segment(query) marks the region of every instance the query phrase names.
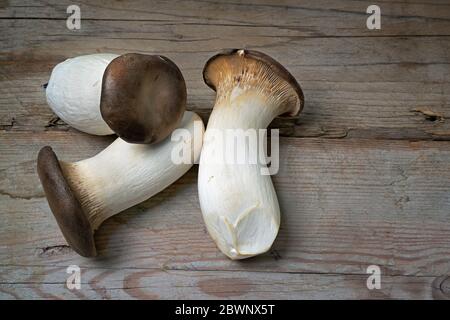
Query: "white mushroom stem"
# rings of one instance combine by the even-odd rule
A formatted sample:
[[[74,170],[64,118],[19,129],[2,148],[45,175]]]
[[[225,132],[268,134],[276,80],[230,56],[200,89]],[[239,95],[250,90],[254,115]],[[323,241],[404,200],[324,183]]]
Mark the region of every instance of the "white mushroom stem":
[[[169,137],[159,143],[151,145],[145,144],[130,144],[118,138],[109,146],[94,157],[73,163],[60,162],[64,174],[70,186],[75,193],[94,230],[98,228],[104,220],[155,195],[173,183],[186,173],[199,158],[202,142],[204,127],[202,121],[198,115],[192,112],[185,112],[180,127],[188,131],[190,136],[185,135],[183,140],[173,140]],[[177,163],[173,161],[172,154],[174,150],[181,147],[190,152],[189,163]]]
[[[247,92],[233,99],[226,99],[215,105],[214,110],[209,120],[200,162],[198,184],[200,203],[204,219],[209,232],[221,251],[232,259],[240,259],[253,256],[267,251],[271,246],[278,232],[280,221],[280,212],[277,197],[270,176],[261,174],[262,164],[237,164],[219,163],[224,161],[219,158],[227,148],[225,139],[215,139],[207,134],[210,129],[254,129],[265,128],[273,117],[269,107],[265,106],[265,99],[256,93]]]
[[[56,115],[72,127],[84,132],[96,135],[106,135],[113,134],[113,132],[103,119],[100,112],[100,102],[102,86],[102,80],[104,72],[109,63],[119,55],[106,53],[104,54],[98,54],[86,55],[68,59],[63,62],[58,64],[53,70],[46,89],[46,96],[48,104]]]
[[[289,112],[293,114],[298,113],[300,106],[300,97],[293,86],[278,74],[277,69],[258,59],[247,58],[247,53],[241,50],[236,53],[225,54],[209,61],[204,71],[205,81],[216,89],[216,101],[207,126],[200,161],[198,181],[199,198],[203,217],[209,233],[221,251],[231,259],[243,259],[263,253],[269,250],[277,235],[280,223],[280,208],[270,176],[262,174],[265,163],[251,163],[251,154],[258,151],[238,144],[234,149],[244,148],[248,150],[247,163],[240,164],[221,158],[231,151],[229,137],[226,132],[230,129],[254,130],[265,129],[276,116]],[[260,135],[256,132],[255,138],[260,139]]]

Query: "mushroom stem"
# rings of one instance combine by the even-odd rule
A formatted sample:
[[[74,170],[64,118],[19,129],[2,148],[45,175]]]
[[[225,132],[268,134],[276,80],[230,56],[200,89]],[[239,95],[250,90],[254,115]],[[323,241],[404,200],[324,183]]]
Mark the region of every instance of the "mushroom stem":
[[[113,131],[102,118],[100,110],[100,100],[103,74],[110,62],[120,55],[115,54],[102,53],[98,54],[86,55],[68,59],[55,66],[51,74],[49,81],[45,86],[47,102],[50,107],[57,116],[71,126],[83,132],[96,135],[106,135],[113,134]]]
[[[50,147],[44,147],[40,152],[38,158],[38,172],[44,188],[51,209],[68,243],[80,254],[84,256],[96,255],[93,234],[103,221],[116,214],[151,197],[169,186],[187,172],[198,159],[200,152],[204,128],[200,117],[192,112],[185,112],[180,127],[188,131],[190,135],[181,141],[174,141],[169,137],[159,143],[150,145],[146,144],[130,144],[118,138],[109,146],[94,157],[73,163],[58,161]],[[172,156],[174,148],[179,148],[180,144],[184,145],[186,150],[191,154],[189,163],[174,162]]]
[[[204,141],[200,162],[198,181],[199,198],[204,221],[211,236],[221,251],[231,259],[243,259],[263,253],[269,250],[277,235],[280,223],[280,210],[276,194],[270,176],[261,174],[265,165],[260,163],[231,163],[218,158],[230,151],[230,142],[226,133],[228,129],[253,130],[265,129],[276,116],[286,114],[297,115],[303,106],[303,94],[298,84],[288,71],[272,58],[256,51],[232,50],[215,56],[208,61],[203,71],[205,82],[216,91],[216,100],[213,111],[209,119]],[[248,153],[258,152],[249,148]],[[255,134],[256,139],[260,139],[259,133]],[[219,132],[221,139],[217,138]]]

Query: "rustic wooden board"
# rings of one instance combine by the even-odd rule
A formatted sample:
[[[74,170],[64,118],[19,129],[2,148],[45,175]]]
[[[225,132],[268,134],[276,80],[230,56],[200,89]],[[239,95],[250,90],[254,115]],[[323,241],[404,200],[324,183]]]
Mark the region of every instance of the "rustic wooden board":
[[[171,5],[164,1],[155,1],[136,0],[132,1],[100,1],[78,2],[84,20],[149,21],[162,25],[198,25],[209,30],[211,26],[230,26],[237,28],[244,26],[255,28],[273,28],[280,31],[285,29],[301,32],[303,36],[317,37],[374,35],[365,26],[367,17],[366,9],[372,3],[368,1],[307,0],[303,1],[290,0],[228,1],[206,0],[195,1],[191,0],[177,1]],[[394,1],[385,0],[376,2],[382,9],[382,29],[375,34],[396,36],[403,35],[448,35],[450,20],[448,15],[450,4],[445,0],[423,1]],[[54,0],[50,1],[34,0],[35,1],[9,0],[3,1],[5,9],[0,9],[0,17],[21,19],[34,18],[67,20],[66,8],[75,2],[69,0],[59,1]],[[219,34],[207,32],[211,36],[219,38]]]
[[[367,275],[310,274],[255,272],[193,271],[128,268],[115,269],[111,268],[90,268],[81,270],[81,289],[70,291],[65,287],[67,274],[65,267],[0,267],[0,296],[4,298],[53,299],[182,299],[188,297],[195,299],[267,299],[271,300],[275,297],[282,299],[386,299],[394,298],[411,299],[449,299],[450,278],[391,276],[383,277],[383,284],[381,290],[367,290],[366,285]],[[19,283],[11,282],[10,278],[23,280]]]
[[[163,1],[133,3],[101,1],[82,3],[82,30],[69,32],[65,26],[67,1],[0,1],[0,298],[94,298],[208,298],[270,299],[279,298],[393,298],[450,299],[450,141],[428,141],[450,139],[450,17],[450,3],[436,0],[431,3],[414,1],[378,1],[382,9],[382,30],[370,31],[365,28],[365,9],[370,3],[363,1],[268,1],[177,1],[175,6]],[[94,137],[79,132],[56,120],[46,104],[42,85],[47,81],[53,66],[71,56],[97,52],[128,52],[161,53],[173,59],[184,72],[189,92],[188,108],[195,110],[207,120],[215,95],[202,81],[201,70],[206,60],[220,48],[244,47],[262,50],[282,62],[301,83],[308,103],[298,121],[276,121],[273,125],[282,127],[280,172],[273,178],[282,210],[282,227],[272,250],[266,254],[246,261],[230,261],[217,250],[207,234],[201,218],[196,189],[197,166],[159,195],[108,220],[95,235],[100,257],[93,259],[80,258],[66,245],[47,204],[35,171],[36,154],[43,145],[51,145],[63,160],[75,161],[94,155],[111,142],[115,137]],[[83,270],[82,291],[73,292],[64,287],[67,265],[78,264]],[[382,268],[382,290],[366,289],[366,268],[374,263]]]
[[[9,267],[32,266],[64,268],[73,263],[86,268],[150,268],[158,270],[221,270],[226,271],[354,275],[362,281],[367,267],[372,264],[381,265],[384,275],[397,276],[426,277],[436,278],[449,273],[450,239],[449,198],[450,178],[450,142],[417,142],[349,139],[343,140],[283,138],[281,142],[281,165],[279,174],[273,177],[283,214],[282,228],[271,252],[244,262],[231,262],[217,251],[204,229],[199,209],[196,190],[196,169],[192,170],[177,183],[153,198],[111,219],[98,231],[96,239],[101,257],[94,259],[82,259],[66,246],[47,205],[34,170],[34,158],[37,150],[54,138],[54,133],[37,133],[23,154],[7,153],[2,157],[0,181],[2,220],[0,239],[5,248],[0,251],[0,262]],[[74,160],[94,154],[93,145],[101,147],[107,143],[91,137],[77,141],[76,151],[65,139],[53,145],[62,158]],[[7,145],[21,145],[26,138],[24,133],[9,132],[3,136]],[[349,289],[349,295],[358,295],[358,289]],[[6,162],[19,164],[6,167]],[[60,138],[67,133],[58,131]]]
[[[450,67],[448,60],[450,49],[450,36],[432,37],[343,37],[326,39],[298,37],[286,40],[279,36],[279,32],[272,28],[258,35],[248,29],[239,37],[240,31],[230,27],[216,27],[222,30],[220,39],[188,39],[190,34],[201,35],[204,27],[184,27],[177,31],[166,28],[154,28],[153,22],[87,21],[80,32],[70,32],[60,20],[0,20],[6,30],[0,45],[0,64],[2,68],[0,75],[0,126],[8,130],[45,130],[53,115],[46,105],[42,85],[47,82],[53,66],[71,56],[99,52],[113,52],[122,53],[132,51],[151,53],[163,53],[178,63],[186,78],[189,96],[188,107],[194,110],[199,110],[206,120],[214,100],[214,93],[203,83],[201,73],[205,61],[221,47],[250,47],[262,50],[280,60],[300,82],[307,98],[305,109],[297,123],[281,124],[285,128],[281,133],[286,136],[343,138],[350,137],[397,139],[450,139],[450,95],[449,91]],[[24,35],[20,41],[10,41],[18,33]],[[157,35],[149,35],[148,30],[152,30]],[[183,34],[183,40],[178,38],[179,33]]]

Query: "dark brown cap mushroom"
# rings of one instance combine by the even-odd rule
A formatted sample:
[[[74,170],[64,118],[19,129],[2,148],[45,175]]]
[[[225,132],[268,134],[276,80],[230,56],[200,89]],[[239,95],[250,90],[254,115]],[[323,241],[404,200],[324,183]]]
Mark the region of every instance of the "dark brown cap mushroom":
[[[178,125],[181,120],[186,104],[186,88],[184,79],[179,69],[172,61],[165,57],[156,55],[148,55],[132,53],[119,56],[110,62],[103,75],[100,109],[103,119],[116,134],[124,140],[130,143],[156,143],[167,137]]]
[[[159,143],[155,144],[132,144],[118,138],[105,149],[93,157],[75,162],[59,161],[50,146],[43,147],[38,154],[37,165],[37,170],[50,207],[67,242],[80,255],[88,257],[97,255],[93,236],[95,232],[104,221],[112,216],[148,199],[164,189],[177,180],[189,170],[199,157],[202,146],[204,127],[200,117],[192,112],[186,110],[178,128],[185,134],[189,134],[190,139],[172,139],[168,137]],[[174,161],[173,150],[180,150],[190,160],[184,161]]]

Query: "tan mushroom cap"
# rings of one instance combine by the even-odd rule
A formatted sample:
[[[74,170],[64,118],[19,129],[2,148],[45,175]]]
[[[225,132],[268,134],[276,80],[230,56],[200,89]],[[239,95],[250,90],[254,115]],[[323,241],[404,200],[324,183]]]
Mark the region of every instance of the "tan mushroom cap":
[[[283,98],[282,116],[297,116],[303,108],[304,104],[304,96],[301,87],[291,73],[277,61],[271,57],[259,51],[243,49],[229,49],[221,52],[212,57],[207,61],[203,70],[203,77],[206,84],[214,90],[218,91],[218,85],[235,85],[241,82],[251,82],[251,84]]]
[[[68,183],[61,168],[60,164],[56,156],[51,147],[47,146],[41,149],[38,155],[37,166],[37,171],[46,195],[49,205],[64,236],[69,245],[78,253],[83,256],[88,257],[97,256],[94,239],[94,232],[82,207]]]
[[[155,143],[163,140],[177,127],[184,113],[187,95],[185,82],[180,70],[172,61],[165,57],[156,55],[148,55],[133,53],[129,53],[120,56],[111,61],[103,75],[100,109],[103,119],[116,134],[124,140],[130,143]]]

